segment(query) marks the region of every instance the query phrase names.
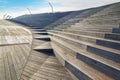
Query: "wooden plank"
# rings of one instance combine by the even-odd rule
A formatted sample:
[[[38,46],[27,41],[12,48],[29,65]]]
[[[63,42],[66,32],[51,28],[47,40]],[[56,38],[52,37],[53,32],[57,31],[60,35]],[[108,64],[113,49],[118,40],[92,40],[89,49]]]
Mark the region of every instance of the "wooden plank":
[[[17,78],[19,78],[21,74],[20,69],[22,67],[18,66],[20,65],[18,57],[16,53],[17,53],[15,50],[15,49],[14,45],[11,49],[12,53],[11,51],[11,55],[14,67],[16,72]]]
[[[4,57],[5,69],[5,74],[6,72],[5,76],[6,74],[5,80],[12,80],[11,77],[10,70],[8,62],[8,60],[7,56]]]
[[[8,58],[10,70],[11,74],[12,80],[18,80],[17,77],[14,65],[13,63],[11,54],[8,54],[7,58],[8,56]]]
[[[4,62],[3,58],[1,59],[0,60],[0,80],[5,80],[5,71],[4,66]]]

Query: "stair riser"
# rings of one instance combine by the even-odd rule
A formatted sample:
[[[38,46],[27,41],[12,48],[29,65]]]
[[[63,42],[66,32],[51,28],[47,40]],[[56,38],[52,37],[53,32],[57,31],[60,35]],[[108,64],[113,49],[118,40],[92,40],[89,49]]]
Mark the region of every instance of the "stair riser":
[[[91,78],[86,75],[82,72],[80,71],[68,62],[66,60],[65,62],[65,67],[77,77],[78,79],[83,80],[93,80]]]
[[[120,41],[120,35],[116,34],[105,34],[105,38],[107,39],[116,40]]]
[[[100,71],[114,78],[116,79],[114,80],[119,80],[120,78],[120,71],[117,70],[106,65],[92,59],[82,55],[78,53],[77,56],[77,58],[83,61],[87,64]]]
[[[116,33],[120,34],[120,29],[118,28],[114,28],[112,32],[115,33]]]
[[[35,34],[44,35],[48,35],[48,33],[37,33]]]
[[[120,43],[111,42],[100,40],[96,40],[96,44],[98,45],[105,46],[111,48],[120,50]]]
[[[42,28],[36,27],[31,27],[31,29],[40,29]]]
[[[41,30],[37,29],[39,30],[31,30],[33,31],[42,32],[46,32],[46,30]]]
[[[51,56],[55,56],[54,55],[53,49],[42,49],[38,50],[34,49],[36,51],[44,53],[47,55]]]
[[[107,51],[93,47],[89,46],[87,46],[87,51],[92,53],[103,57],[114,61],[120,63],[120,55],[118,54],[117,54]]]
[[[36,38],[34,39],[46,41],[51,41],[50,38]]]

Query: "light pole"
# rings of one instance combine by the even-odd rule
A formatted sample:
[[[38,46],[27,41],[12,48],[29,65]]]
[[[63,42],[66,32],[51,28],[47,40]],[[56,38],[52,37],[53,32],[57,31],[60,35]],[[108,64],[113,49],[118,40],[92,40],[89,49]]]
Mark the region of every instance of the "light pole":
[[[31,14],[32,14],[30,9],[28,7],[27,9],[31,16]]]
[[[9,15],[8,14],[6,19],[9,19]]]
[[[52,12],[53,14],[54,12],[54,10],[52,4],[49,2],[48,2],[51,8]]]
[[[7,13],[3,15],[3,19],[5,19],[7,15]]]

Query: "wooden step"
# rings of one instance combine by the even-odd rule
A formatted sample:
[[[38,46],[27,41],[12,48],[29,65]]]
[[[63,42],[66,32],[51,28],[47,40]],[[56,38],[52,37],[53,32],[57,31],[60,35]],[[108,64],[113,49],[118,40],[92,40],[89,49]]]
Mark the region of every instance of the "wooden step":
[[[49,32],[49,33],[51,36],[55,36],[55,37],[60,39],[61,40],[67,40],[67,41],[72,43],[76,45],[77,46],[78,44],[73,43],[76,42],[80,43],[79,47],[78,45],[79,48],[80,46],[81,45],[83,45],[84,46],[83,49],[86,49],[85,45],[86,45],[98,48],[102,49],[107,51],[116,52],[118,55],[120,53],[119,50],[106,47],[94,44],[89,43],[84,41],[76,40],[78,39],[73,39],[73,38],[62,35]],[[83,47],[81,46],[81,48]],[[104,48],[105,48],[106,49],[104,49]]]
[[[53,29],[52,33],[56,33],[64,36],[76,39],[82,41],[88,42],[99,45],[109,47],[111,48],[120,50],[119,45],[120,47],[120,42],[119,41],[111,40],[100,38],[88,36],[84,35],[80,35],[72,33],[59,31],[54,31]],[[109,45],[108,46],[108,44],[109,44]]]
[[[89,80],[99,80],[108,79],[112,80],[113,79],[100,72],[91,67],[82,61],[78,60],[73,56],[70,56],[68,52],[68,54],[64,54],[66,53],[65,49],[62,48],[58,45],[54,44],[56,43],[51,43],[53,44],[53,47],[57,55],[60,55],[57,57],[65,57],[63,59],[65,63],[64,67],[65,66],[71,73],[72,71],[72,75],[73,73],[78,79]],[[61,48],[61,52],[60,49],[60,47]],[[58,51],[59,49],[59,53]],[[101,77],[102,76],[104,77]]]
[[[46,41],[35,39],[33,39],[33,43],[32,46],[33,48],[40,45],[41,44],[45,43]]]
[[[29,29],[29,30],[34,31],[40,31],[40,32],[44,31],[45,32],[47,30],[43,29],[31,29],[33,28]]]
[[[54,34],[55,37],[61,40],[66,41],[71,44],[73,44],[79,48],[83,48],[81,49],[85,50],[89,52],[93,52],[91,53],[96,54],[98,55],[106,58],[112,60],[116,62],[120,62],[120,58],[119,60],[120,55],[120,51],[118,50],[113,49],[101,46],[95,45],[96,44],[91,44],[86,42],[75,40],[68,38],[70,39],[66,39],[66,37],[63,38],[63,36],[57,35]]]
[[[33,50],[44,53],[45,54],[50,56],[54,56],[54,53],[52,48],[50,42],[44,42],[44,43],[38,46],[33,47]]]
[[[119,34],[120,33],[120,29],[118,28],[111,28],[107,27],[107,28],[102,27],[104,28],[100,27],[93,27],[95,28],[91,27],[74,27],[74,26],[66,29],[71,30],[76,30],[89,31],[100,32],[104,32],[108,33],[106,32],[111,33],[118,33]]]
[[[91,28],[118,28],[117,24],[108,24],[106,23],[107,24],[103,23],[105,24],[100,23],[102,24],[96,23],[98,24],[94,23],[91,23],[93,24],[84,22],[82,23],[81,21],[80,23],[76,23],[76,24],[71,26],[71,27],[75,27],[88,28],[88,27]]]
[[[34,35],[34,38],[36,39],[39,38],[37,39],[42,38],[49,38],[49,35],[41,35],[37,34],[39,35]]]
[[[68,32],[76,34],[80,34],[83,35],[96,37],[109,39],[114,40],[118,40],[119,42],[120,38],[120,35],[119,34],[109,33],[97,32],[93,32],[89,31],[88,33],[88,31],[74,30],[64,30],[64,32]]]
[[[36,31],[31,33],[35,34],[44,35],[48,35],[48,33],[46,32],[38,32]]]
[[[34,39],[46,41],[50,41],[49,35],[41,35],[37,34],[39,35],[34,35]]]
[[[77,30],[88,31],[101,32],[107,32],[112,33],[112,28],[104,28],[98,27],[94,28],[88,27],[89,28],[84,27],[86,28],[82,27],[71,27],[66,29],[71,30]]]
[[[46,49],[52,49],[51,44],[50,46],[50,42],[46,42],[40,45],[41,46],[37,46],[33,49],[35,50]]]
[[[89,39],[88,42],[91,38],[91,43],[93,41],[94,44],[95,42],[95,40],[104,40],[114,42],[119,43],[119,41],[112,40],[101,38],[91,36],[87,35],[76,34],[74,33],[66,32],[54,30],[50,30],[49,32],[51,32],[63,35],[74,38],[78,40],[83,40],[81,39],[85,40],[87,40],[83,38],[85,38]]]
[[[67,32],[78,34],[90,36],[97,37],[104,38],[104,33],[96,32],[92,32],[88,31],[90,32],[86,31],[76,30],[67,30],[67,29],[62,31]]]
[[[112,61],[113,60],[109,60],[99,56],[91,53],[89,52],[84,51],[79,48],[75,46],[62,41],[55,38],[51,39],[54,40],[52,41],[56,43],[54,44],[58,44],[60,47],[60,44],[63,48],[64,50],[65,48],[68,53],[66,55],[68,54],[72,56],[76,55],[77,54],[76,58],[77,56],[78,58],[78,54],[83,55],[87,57],[87,58],[88,59],[84,58],[89,61],[88,62],[87,64],[94,68],[95,68],[100,71],[116,79],[119,79],[119,75],[120,71],[119,73],[120,68],[120,64]],[[90,65],[90,63],[94,63],[94,65]]]

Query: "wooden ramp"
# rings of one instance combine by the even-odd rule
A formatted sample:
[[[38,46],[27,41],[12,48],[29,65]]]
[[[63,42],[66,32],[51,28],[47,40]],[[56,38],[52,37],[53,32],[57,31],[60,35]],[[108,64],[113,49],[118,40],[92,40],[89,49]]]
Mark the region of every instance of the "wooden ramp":
[[[23,71],[21,78],[21,80],[73,80],[69,73],[67,71],[64,66],[61,65],[61,64],[54,55],[52,48],[50,44],[50,40],[49,36],[48,36],[46,31],[43,32],[43,28],[41,33],[41,29],[28,29],[32,31],[30,32],[33,32],[33,39],[32,50],[30,54],[29,58]]]

